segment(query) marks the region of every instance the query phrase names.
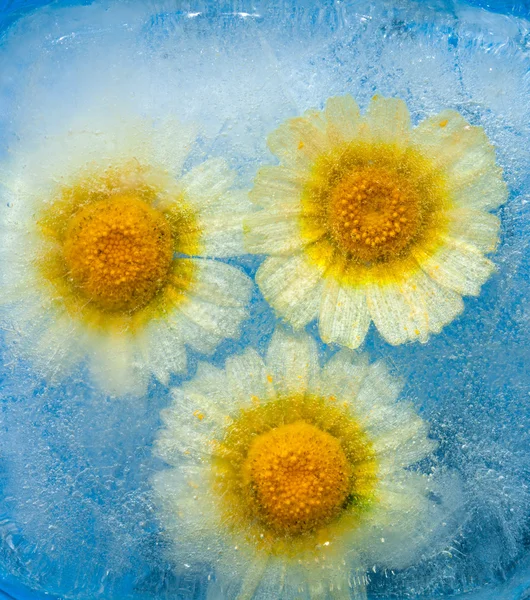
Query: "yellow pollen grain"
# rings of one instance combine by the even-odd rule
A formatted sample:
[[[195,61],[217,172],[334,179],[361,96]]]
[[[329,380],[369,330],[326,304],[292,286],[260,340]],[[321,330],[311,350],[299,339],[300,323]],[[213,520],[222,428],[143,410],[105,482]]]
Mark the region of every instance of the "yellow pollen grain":
[[[63,247],[64,257],[72,283],[91,301],[102,309],[112,311],[133,311],[146,305],[155,295],[165,282],[173,257],[173,244],[170,227],[163,214],[132,194],[112,196],[81,208],[72,218],[66,230]]]
[[[330,521],[341,511],[351,487],[351,468],[339,441],[331,435],[306,422],[300,421],[277,427],[258,436],[251,445],[244,467],[256,500],[258,516],[271,527],[277,530],[294,534],[309,531]]]

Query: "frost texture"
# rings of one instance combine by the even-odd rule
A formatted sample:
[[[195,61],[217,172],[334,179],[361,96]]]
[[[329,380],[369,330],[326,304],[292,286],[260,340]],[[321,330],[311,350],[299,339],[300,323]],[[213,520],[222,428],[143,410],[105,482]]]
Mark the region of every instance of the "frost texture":
[[[495,147],[512,194],[499,213],[503,222],[500,248],[494,259],[499,269],[477,298],[466,299],[466,312],[427,344],[391,348],[371,331],[365,344],[373,359],[385,357],[407,381],[406,396],[412,396],[441,444],[435,457],[424,469],[457,470],[463,483],[466,511],[451,547],[425,554],[420,563],[400,572],[380,572],[374,564],[369,591],[372,598],[432,598],[472,591],[472,600],[523,597],[528,584],[529,508],[529,405],[528,344],[530,336],[530,260],[528,255],[530,167],[530,22],[450,2],[283,2],[195,3],[184,10],[182,2],[141,0],[60,8],[60,3],[34,12],[11,26],[0,39],[0,219],[9,211],[1,186],[8,178],[10,152],[30,150],[45,136],[55,136],[82,125],[84,114],[124,109],[155,118],[170,115],[201,125],[200,143],[189,160],[192,165],[209,156],[223,156],[239,171],[241,185],[250,184],[259,164],[273,160],[266,147],[266,135],[286,119],[312,107],[321,109],[327,97],[350,92],[364,109],[373,93],[404,98],[415,123],[446,108],[458,110],[471,124],[483,126]],[[148,398],[141,402],[110,401],[83,383],[87,375],[81,370],[62,387],[46,387],[18,357],[17,346],[2,347],[0,487],[0,570],[13,595],[18,583],[68,599],[204,599],[209,576],[214,577],[208,565],[181,565],[184,575],[176,573],[167,561],[149,485],[151,476],[165,466],[151,456],[151,444],[159,424],[159,410],[169,404],[167,389],[153,383]],[[251,343],[262,349],[274,327],[274,317],[256,292],[241,341],[222,344],[212,360],[220,367],[227,356]],[[260,260],[245,257],[229,261],[253,275]],[[198,357],[194,355],[186,378],[193,375]]]

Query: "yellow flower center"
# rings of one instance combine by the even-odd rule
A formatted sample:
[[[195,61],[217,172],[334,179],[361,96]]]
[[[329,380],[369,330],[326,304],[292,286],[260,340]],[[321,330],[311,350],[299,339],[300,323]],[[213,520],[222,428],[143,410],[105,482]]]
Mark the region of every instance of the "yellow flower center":
[[[417,235],[422,225],[422,203],[412,186],[398,173],[387,168],[368,166],[345,175],[331,192],[330,196],[328,217],[332,236],[342,248],[362,262],[370,263],[392,255],[400,254]]]
[[[243,534],[249,542],[268,553],[293,557],[314,550],[316,544],[322,544],[357,527],[363,515],[376,501],[375,491],[378,467],[374,448],[371,441],[347,406],[334,397],[322,397],[305,394],[299,396],[283,397],[263,402],[254,396],[252,406],[242,410],[227,426],[220,438],[212,440],[214,459],[212,463],[212,491],[216,496],[223,524],[237,536]],[[207,421],[208,414],[197,416],[198,424]]]
[[[72,283],[89,299],[102,309],[113,311],[133,311],[147,304],[162,286],[168,274],[173,256],[173,244],[170,226],[163,214],[132,194],[122,194],[84,206],[73,216],[66,229],[63,248],[65,261]]]
[[[413,248],[421,248],[423,252],[430,253],[440,244],[447,229],[447,211],[452,203],[443,174],[413,147],[403,148],[397,145],[377,143],[353,143],[336,147],[316,160],[302,194],[301,227],[302,235],[311,241],[319,239],[318,243],[308,245],[308,254],[317,262],[327,265],[329,260],[346,260],[346,265],[355,265],[358,280],[370,279],[374,272],[370,269],[392,263],[400,271],[418,266],[409,260]]]
[[[259,436],[251,446],[244,468],[256,497],[256,502],[261,518],[275,529],[292,533],[299,533],[311,530],[332,520],[341,509],[350,491],[351,469],[345,454],[338,440],[329,434],[305,422],[296,422],[273,429]]]

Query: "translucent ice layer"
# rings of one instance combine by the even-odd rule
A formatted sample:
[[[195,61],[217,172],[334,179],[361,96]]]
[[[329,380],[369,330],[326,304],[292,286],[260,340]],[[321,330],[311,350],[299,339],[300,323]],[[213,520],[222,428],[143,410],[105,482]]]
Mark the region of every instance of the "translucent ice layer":
[[[284,121],[310,108],[322,109],[328,97],[352,93],[364,111],[374,93],[405,100],[415,124],[448,108],[458,111],[472,125],[482,126],[495,149],[511,194],[501,210],[501,242],[494,260],[498,267],[477,298],[465,298],[465,312],[425,345],[390,346],[370,328],[364,347],[372,359],[383,358],[406,383],[405,394],[431,428],[431,436],[439,442],[437,453],[419,466],[426,473],[457,472],[463,485],[464,511],[451,544],[426,550],[413,566],[393,572],[370,566],[369,598],[414,598],[424,600],[471,592],[473,600],[523,597],[529,581],[527,558],[530,530],[528,368],[530,273],[529,243],[530,137],[530,22],[521,16],[504,15],[452,2],[214,2],[135,1],[69,6],[55,3],[26,15],[2,33],[0,45],[0,219],[9,214],[6,189],[17,165],[47,141],[82,132],[102,116],[130,114],[162,121],[168,117],[199,125],[199,139],[184,165],[187,170],[211,157],[223,157],[238,174],[240,187],[250,187],[260,164],[275,162],[266,145],[266,136]],[[140,402],[108,399],[89,383],[86,365],[81,365],[63,385],[51,385],[37,377],[21,355],[12,331],[2,341],[0,441],[0,563],[2,576],[15,597],[18,584],[67,599],[204,599],[209,580],[216,577],[211,564],[169,563],[150,481],[166,465],[152,456],[152,443],[161,424],[158,412],[170,404],[169,389],[152,379],[147,396]],[[276,323],[274,314],[254,288],[249,320],[244,321],[241,339],[222,342],[211,361],[221,368],[227,357],[251,345],[264,352]],[[246,256],[225,261],[254,276],[262,258]],[[174,386],[194,375],[200,355],[191,351],[187,374],[170,379]],[[336,350],[319,343],[322,359]],[[2,314],[2,329],[11,327]]]

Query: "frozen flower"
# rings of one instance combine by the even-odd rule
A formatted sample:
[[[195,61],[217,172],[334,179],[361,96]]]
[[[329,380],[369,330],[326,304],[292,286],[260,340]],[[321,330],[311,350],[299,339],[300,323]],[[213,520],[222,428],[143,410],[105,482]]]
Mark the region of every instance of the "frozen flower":
[[[178,565],[209,564],[216,568],[210,591],[211,599],[290,598],[365,598],[366,570],[380,567],[399,568],[409,565],[420,552],[430,552],[443,537],[449,508],[434,479],[410,468],[433,451],[435,443],[427,437],[428,428],[409,402],[396,400],[402,387],[381,362],[369,364],[366,356],[343,349],[320,368],[315,341],[307,333],[291,334],[277,328],[270,343],[265,361],[252,349],[227,361],[225,371],[201,363],[195,379],[174,390],[174,404],[162,413],[165,426],[157,438],[156,453],[173,467],[157,474],[154,484],[161,507],[162,524],[172,543],[173,558]]]
[[[116,123],[71,129],[67,135],[41,140],[37,150],[21,144],[0,174],[5,204],[0,231],[4,320],[22,354],[30,356],[44,376],[55,378],[64,376],[87,357],[95,381],[110,394],[143,393],[152,374],[166,384],[171,373],[184,371],[186,365],[186,344],[201,352],[211,352],[224,337],[235,337],[244,316],[252,282],[239,269],[206,257],[225,257],[242,252],[242,217],[249,205],[244,193],[230,190],[235,177],[222,160],[210,159],[178,178],[194,134],[171,119],[155,125],[136,118]]]
[[[257,273],[257,281],[264,295],[280,316],[298,329],[317,317],[322,340],[356,348],[363,342],[371,320],[388,343],[400,344],[410,340],[426,341],[431,332],[438,332],[464,309],[461,295],[476,295],[495,267],[483,254],[494,250],[498,240],[499,219],[487,211],[497,207],[506,199],[506,186],[495,160],[494,150],[481,127],[472,127],[457,113],[448,109],[411,129],[409,113],[403,101],[374,96],[364,118],[351,95],[329,99],[323,112],[310,111],[301,117],[286,121],[268,139],[270,150],[279,157],[281,164],[260,169],[250,198],[263,209],[249,217],[247,247],[254,253],[269,255]]]

